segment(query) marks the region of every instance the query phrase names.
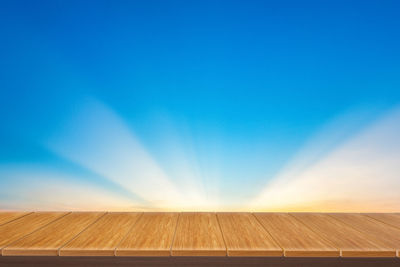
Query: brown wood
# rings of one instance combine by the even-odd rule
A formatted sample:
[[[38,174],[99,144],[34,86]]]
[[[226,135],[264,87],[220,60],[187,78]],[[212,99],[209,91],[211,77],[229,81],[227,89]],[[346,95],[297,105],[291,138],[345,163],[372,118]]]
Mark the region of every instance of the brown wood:
[[[391,257],[400,260],[396,255],[400,248],[400,228],[398,228],[398,214],[343,214],[299,213],[146,213],[102,213],[58,212],[8,213],[0,212],[0,216],[4,223],[0,227],[0,240],[1,258],[30,257],[27,255],[39,255],[68,256],[72,257],[79,256],[111,256],[111,258],[124,258],[133,256],[137,258],[166,258],[159,263],[164,263],[171,259],[177,264],[187,258],[200,259],[211,259],[229,265],[239,261],[227,262],[227,258],[247,257],[248,262],[259,257],[276,258],[301,258],[319,259],[326,257],[342,259],[350,257]],[[338,257],[338,252],[343,257]]]
[[[14,220],[26,215],[27,215],[32,212],[0,212],[0,226]]]
[[[284,251],[284,256],[289,257],[340,257],[340,251],[330,243],[322,238],[295,218],[286,213],[256,213],[255,216],[265,228],[283,249]]]
[[[338,214],[330,214],[330,216],[345,223],[350,226],[354,228],[362,233],[366,236],[368,236],[373,240],[377,240],[386,246],[394,249],[398,252],[400,249],[400,229],[391,226],[378,221],[366,216],[359,214],[340,213]]]
[[[251,213],[218,213],[217,215],[221,228],[227,249],[228,256],[282,256],[283,252],[282,250],[269,234],[256,219]]]
[[[105,213],[99,213],[95,212],[87,213],[74,212],[69,214],[31,234],[15,242],[11,245],[3,249],[3,255],[31,255],[54,256],[58,256],[58,249],[77,235],[87,227],[101,217]]]
[[[115,256],[115,249],[140,217],[141,213],[108,213],[102,217],[74,239],[69,242],[59,250],[59,256]]]
[[[179,219],[174,241],[171,252],[173,256],[226,256],[226,249],[219,224],[215,213],[182,213]]]
[[[335,220],[327,214],[309,213],[292,213],[291,215],[298,219],[320,236],[328,241],[340,249],[342,257],[396,257],[396,251],[392,248],[376,240],[371,240],[371,238],[349,226],[337,220]]]
[[[0,245],[1,253],[5,246],[11,245],[12,243],[25,236],[58,219],[67,214],[66,212],[35,212],[0,226]]]
[[[170,256],[170,251],[179,215],[179,213],[144,213],[129,233],[119,245],[116,250],[116,256]]]
[[[369,214],[364,214],[364,215],[374,219],[395,227],[399,229],[400,229],[400,214],[396,213],[367,213]]]

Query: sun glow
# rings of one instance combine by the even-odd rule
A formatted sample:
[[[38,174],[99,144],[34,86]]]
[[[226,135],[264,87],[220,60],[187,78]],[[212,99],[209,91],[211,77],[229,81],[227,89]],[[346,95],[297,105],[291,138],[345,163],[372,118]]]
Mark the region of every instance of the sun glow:
[[[109,210],[126,210],[135,207],[141,207],[131,200],[94,183],[88,182],[76,175],[63,173],[45,166],[30,166],[21,164],[17,166],[1,166],[0,171],[1,177],[6,178],[10,181],[0,189],[0,195],[9,197],[2,197],[1,202],[0,209],[35,210]]]
[[[352,114],[331,123],[307,142],[303,149],[272,179],[267,180],[266,186],[253,198],[249,196],[235,204],[229,201],[232,197],[231,193],[223,190],[219,178],[223,176],[214,159],[215,153],[203,147],[202,155],[197,155],[198,150],[191,148],[190,138],[184,137],[170,126],[165,128],[160,135],[160,144],[165,152],[160,164],[155,156],[142,143],[128,124],[110,108],[96,100],[87,100],[69,119],[60,129],[44,142],[45,147],[63,159],[76,165],[92,174],[92,178],[88,180],[85,176],[43,165],[22,164],[0,166],[0,175],[7,183],[0,190],[1,209],[80,210],[102,210],[129,211],[136,210],[159,211],[374,211],[397,211],[400,206],[400,197],[398,190],[400,183],[400,108],[393,110],[354,135],[350,129],[357,120]],[[121,194],[110,188],[104,180],[121,188],[126,194]],[[207,164],[199,164],[200,157]]]
[[[358,134],[350,138],[326,155],[311,162],[307,162],[307,158],[302,158],[306,153],[301,154],[277,175],[250,204],[249,208],[253,210],[317,211],[351,211],[355,212],[368,211],[391,212],[400,210],[400,195],[398,191],[400,184],[400,109],[396,109]]]

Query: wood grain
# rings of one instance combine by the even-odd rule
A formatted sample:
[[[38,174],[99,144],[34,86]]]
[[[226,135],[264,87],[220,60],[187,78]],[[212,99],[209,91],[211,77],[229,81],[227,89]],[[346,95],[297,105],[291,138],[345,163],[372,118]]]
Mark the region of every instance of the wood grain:
[[[0,226],[0,245],[1,253],[5,246],[9,245],[21,238],[56,220],[67,214],[66,212],[35,212]]]
[[[141,215],[141,213],[108,213],[102,217],[74,239],[69,242],[58,251],[60,256],[115,256],[115,249],[133,226]]]
[[[371,238],[338,220],[335,220],[327,214],[309,213],[292,213],[291,215],[302,222],[320,236],[329,241],[336,247],[340,249],[342,257],[395,257],[396,253],[394,249],[387,246],[376,240],[371,240]]]
[[[364,214],[364,215],[374,219],[382,222],[400,229],[400,214],[396,213],[388,213],[390,214],[382,213],[367,213],[369,214]]]
[[[58,249],[77,235],[96,220],[105,213],[92,212],[86,213],[73,212],[69,214],[31,234],[15,242],[11,245],[3,249],[3,255],[30,255],[35,256],[39,255],[44,256],[58,256]]]
[[[144,213],[121,243],[119,245],[116,250],[116,256],[170,256],[170,251],[176,227],[178,216],[179,218],[179,213]]]
[[[0,212],[0,217],[3,223],[0,227],[0,255],[29,257],[29,255],[75,256],[80,259],[84,256],[120,256],[119,259],[128,259],[123,256],[141,256],[141,258],[159,258],[164,255],[164,259],[210,258],[217,259],[230,258],[223,256],[244,257],[278,257],[283,255],[286,259],[335,257],[339,259],[338,254],[348,259],[371,257],[393,257],[400,256],[400,214],[361,214],[287,213],[125,213],[39,212],[28,213],[8,213]]]
[[[0,212],[0,226],[16,219],[29,214],[30,212]]]
[[[177,227],[174,241],[171,252],[173,256],[226,256],[226,249],[219,224],[215,213],[182,213],[180,216]]]
[[[218,213],[217,217],[219,221],[223,235],[227,249],[228,256],[282,256],[284,252],[252,214],[248,213]]]
[[[283,249],[284,251],[284,256],[289,257],[340,257],[340,251],[330,243],[322,238],[293,217],[286,213],[256,213],[255,216],[265,228]]]
[[[332,218],[339,220],[348,225],[363,233],[364,235],[369,236],[372,240],[376,240],[388,247],[395,249],[396,251],[400,251],[400,229],[394,227],[389,225],[373,219],[369,217],[358,214],[341,213],[337,214],[330,214]]]

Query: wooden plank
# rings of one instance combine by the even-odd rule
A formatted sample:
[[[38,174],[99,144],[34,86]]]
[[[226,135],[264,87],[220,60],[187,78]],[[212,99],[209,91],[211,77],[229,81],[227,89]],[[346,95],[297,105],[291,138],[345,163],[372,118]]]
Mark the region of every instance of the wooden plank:
[[[27,215],[32,212],[0,212],[0,226],[14,220],[26,215]]]
[[[400,229],[400,214],[396,213],[367,213],[369,214],[364,214],[364,215],[374,219],[382,222]]]
[[[3,255],[11,255],[18,256],[16,255],[49,256],[57,256],[59,248],[70,240],[103,215],[105,213],[93,212],[87,212],[83,213],[79,212],[75,212],[67,215],[35,232],[15,242],[11,245],[3,249]]]
[[[351,227],[339,221],[333,219],[328,214],[308,213],[292,213],[291,215],[302,222],[316,233],[331,243],[341,251],[341,256],[346,257],[395,257],[396,253],[394,249],[387,246],[378,241],[374,240],[365,235]]]
[[[171,252],[173,256],[226,256],[226,249],[219,224],[215,213],[182,213],[179,219],[176,231],[174,242],[172,246]]]
[[[279,246],[266,231],[253,215],[249,213],[217,213],[217,215],[225,242],[228,256],[283,256],[283,251]]]
[[[197,213],[138,213],[89,213],[45,212],[13,214],[0,212],[0,218],[5,218],[0,226],[0,255],[21,255],[104,256],[202,256],[203,258],[219,256],[253,256],[320,257],[337,257],[339,252],[342,257],[393,257],[400,256],[400,241],[399,214],[358,214],[278,213]]]
[[[141,213],[108,213],[97,221],[59,250],[59,256],[115,256],[115,249],[128,232],[133,226],[141,215]]]
[[[21,238],[58,219],[67,214],[67,212],[35,212],[0,226],[0,244],[1,254],[4,247],[11,244]]]
[[[398,252],[400,249],[400,229],[394,227],[371,218],[360,214],[339,213],[337,214],[330,214],[330,216],[352,227],[361,232],[367,236],[370,236],[372,240],[377,240],[383,244],[389,247],[394,249]]]
[[[277,242],[284,250],[284,256],[289,257],[340,257],[340,251],[334,246],[311,230],[293,217],[286,213],[255,213],[254,215]]]
[[[116,256],[170,256],[170,251],[175,231],[179,213],[144,213],[128,234],[117,248],[116,251]]]

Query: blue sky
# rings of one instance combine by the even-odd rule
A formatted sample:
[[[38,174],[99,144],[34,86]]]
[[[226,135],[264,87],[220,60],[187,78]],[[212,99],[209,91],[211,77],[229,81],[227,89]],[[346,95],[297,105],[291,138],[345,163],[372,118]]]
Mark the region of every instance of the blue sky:
[[[50,169],[79,181],[135,199],[146,198],[128,190],[116,175],[100,169],[78,155],[105,143],[104,154],[114,145],[121,145],[121,151],[113,151],[112,159],[124,161],[124,157],[147,155],[152,163],[177,184],[186,183],[186,174],[205,188],[207,199],[212,193],[229,205],[237,205],[256,195],[312,142],[316,148],[315,157],[328,153],[397,107],[400,101],[400,16],[400,4],[395,1],[84,1],[1,1],[0,6],[0,165],[8,170],[21,170],[33,165],[36,170]],[[21,199],[10,189],[0,197],[9,201],[2,208],[9,208]],[[113,144],[112,140],[132,140],[132,147],[140,143],[140,151],[127,151],[122,144]],[[5,184],[15,180],[11,174],[0,176],[0,181]],[[99,141],[90,148],[81,136]],[[86,129],[87,120],[94,124]],[[88,151],[87,158],[94,158]],[[142,204],[152,207],[158,204]]]

